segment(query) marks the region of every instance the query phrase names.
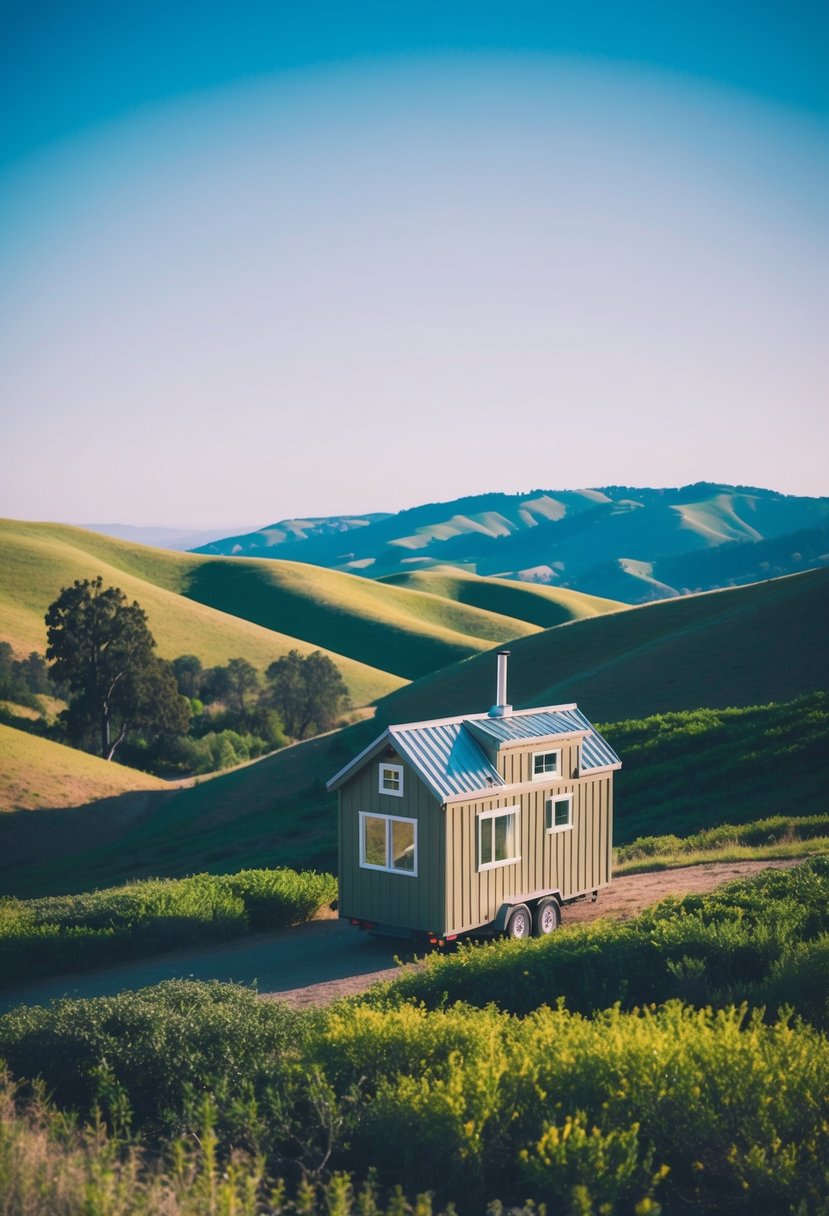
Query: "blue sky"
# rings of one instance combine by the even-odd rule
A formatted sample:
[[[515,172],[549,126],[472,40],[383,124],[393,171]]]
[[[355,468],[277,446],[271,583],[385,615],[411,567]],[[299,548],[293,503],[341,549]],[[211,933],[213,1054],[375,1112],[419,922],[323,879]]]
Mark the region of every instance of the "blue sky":
[[[0,42],[0,358],[3,364],[0,514],[32,518],[186,525],[263,524],[284,516],[382,510],[484,490],[721,480],[815,494],[826,492],[826,370],[829,9],[824,5],[771,3],[399,4],[210,4],[5,5]]]

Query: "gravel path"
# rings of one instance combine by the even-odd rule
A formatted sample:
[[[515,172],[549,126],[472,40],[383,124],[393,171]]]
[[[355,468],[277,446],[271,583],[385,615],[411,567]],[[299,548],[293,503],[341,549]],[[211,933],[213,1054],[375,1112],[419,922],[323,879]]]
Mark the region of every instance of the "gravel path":
[[[58,997],[94,997],[155,984],[167,979],[186,978],[256,984],[263,997],[285,1000],[298,1007],[321,1004],[362,991],[377,981],[391,978],[398,972],[397,956],[406,963],[415,956],[406,941],[374,940],[331,915],[279,933],[259,934],[194,950],[190,948],[97,971],[37,981],[0,994],[0,1013],[19,1004],[45,1004]],[[797,863],[790,861],[718,863],[617,878],[596,902],[578,903],[563,910],[563,925],[588,922],[604,915],[624,920],[666,896],[709,891],[720,884],[771,867],[783,868]]]

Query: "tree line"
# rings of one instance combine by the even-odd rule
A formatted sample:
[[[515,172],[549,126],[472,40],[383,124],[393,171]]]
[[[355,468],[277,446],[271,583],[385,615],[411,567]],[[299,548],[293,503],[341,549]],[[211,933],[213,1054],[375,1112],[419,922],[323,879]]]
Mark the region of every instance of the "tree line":
[[[303,739],[331,728],[348,705],[348,690],[334,662],[318,650],[304,656],[296,649],[274,661],[263,674],[244,658],[233,658],[225,665],[205,668],[198,657],[189,653],[168,661],[158,656],[145,611],[116,587],[104,587],[102,577],[78,580],[62,591],[46,612],[47,642],[46,661],[36,655],[14,662],[10,645],[0,644],[0,698],[37,707],[36,695],[51,691],[69,702],[56,721],[53,735],[81,750],[157,772],[205,772],[237,763],[279,748],[291,739]]]

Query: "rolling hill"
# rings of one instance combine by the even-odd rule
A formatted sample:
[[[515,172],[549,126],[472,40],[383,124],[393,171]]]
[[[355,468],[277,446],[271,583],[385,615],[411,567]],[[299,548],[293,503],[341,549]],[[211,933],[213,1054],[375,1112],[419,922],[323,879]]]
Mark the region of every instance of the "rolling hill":
[[[510,644],[509,697],[516,707],[577,701],[592,720],[611,721],[669,710],[786,701],[802,693],[829,688],[829,647],[826,640],[826,622],[829,617],[829,570],[818,570],[737,588],[672,599],[562,626]],[[477,656],[399,690],[378,704],[378,720],[402,722],[485,709],[493,702],[494,682],[492,657]]]
[[[291,562],[206,557],[149,548],[68,526],[0,521],[0,561],[4,574],[0,597],[0,640],[8,640],[19,655],[45,648],[44,612],[61,588],[74,580],[99,574],[145,608],[162,657],[195,652],[207,666],[241,655],[261,668],[294,646],[304,653],[319,647],[329,653],[343,672],[355,705],[367,704],[408,680],[472,654],[541,629],[537,610],[524,619],[514,613],[524,605],[529,609],[537,602],[530,596],[492,608],[431,590],[386,585],[337,571]],[[585,597],[563,597],[561,611],[571,616],[619,607]]]
[[[668,601],[561,625],[511,643],[510,698],[517,707],[576,699],[594,721],[625,721],[664,711],[788,702],[806,693],[829,688],[829,651],[824,634],[829,604],[829,571],[818,571],[741,588]],[[303,743],[236,770],[163,797],[118,840],[72,857],[53,855],[6,876],[9,891],[24,894],[107,884],[146,874],[182,874],[201,867],[224,872],[255,863],[332,866],[335,850],[335,802],[324,789],[325,780],[368,743],[384,723],[484,710],[494,699],[494,662],[491,654],[476,656],[399,690],[379,704],[377,718]],[[813,765],[805,775],[796,760],[763,767],[764,781],[744,786],[756,793],[740,813],[751,818],[779,812],[816,813],[815,792],[826,787],[826,762],[821,770]],[[779,719],[757,714],[756,747],[762,753],[765,729],[777,748],[783,735],[797,743],[797,711],[781,712]],[[727,820],[734,808],[733,784],[707,793],[704,811],[714,822]],[[671,831],[670,804],[656,779],[641,816],[651,831],[665,803],[664,831]],[[625,803],[625,767],[618,777],[619,806],[631,833],[638,813],[635,803]],[[750,756],[734,755],[730,768],[720,760],[731,782],[740,782],[741,765],[752,763]],[[75,812],[79,840],[86,841],[84,807]],[[636,798],[648,786],[639,767]],[[704,757],[709,737],[701,730],[699,757]],[[0,821],[0,856],[4,853],[3,829],[12,816]],[[710,737],[722,751],[722,731]]]
[[[829,525],[829,498],[799,498],[761,489],[702,483],[674,490],[612,486],[580,491],[533,491],[525,495],[485,494],[444,503],[423,505],[395,514],[284,521],[258,531],[205,545],[198,552],[231,556],[267,556],[360,573],[375,578],[450,565],[467,572],[540,582],[635,603],[750,581],[773,574],[785,574],[829,562],[829,553],[820,536],[805,539],[803,534]],[[780,539],[771,564],[767,556],[750,557],[754,545]],[[720,561],[684,564],[683,559],[723,548]]]
[[[450,566],[437,566],[429,570],[386,576],[378,581],[385,584],[422,591],[489,611],[504,613],[546,629],[557,625],[622,609],[626,606],[615,600],[605,599],[566,589],[494,578],[487,578],[460,571]]]
[[[4,572],[0,590],[0,639],[9,642],[20,657],[33,651],[44,652],[46,643],[44,613],[61,588],[80,578],[92,578],[101,573],[105,583],[119,586],[130,599],[136,599],[147,613],[160,655],[168,659],[183,653],[196,653],[205,665],[225,663],[232,657],[242,656],[261,669],[293,647],[307,654],[317,646],[184,597],[175,587],[191,558],[141,547],[58,525],[22,524],[4,520],[0,524],[0,566]],[[346,681],[354,704],[364,704],[402,684],[402,679],[339,654],[332,654]]]

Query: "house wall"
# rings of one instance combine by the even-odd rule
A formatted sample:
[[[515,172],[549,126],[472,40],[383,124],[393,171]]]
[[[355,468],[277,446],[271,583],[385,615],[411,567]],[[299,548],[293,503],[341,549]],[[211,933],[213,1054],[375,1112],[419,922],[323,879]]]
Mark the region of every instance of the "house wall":
[[[499,773],[508,784],[516,784],[532,780],[532,757],[535,752],[560,751],[561,775],[577,779],[579,772],[579,739],[571,739],[558,742],[539,744],[529,747],[523,745],[509,748],[502,747],[499,751],[490,753],[490,758]]]
[[[383,756],[383,763],[401,764],[404,768],[403,797],[379,792],[379,757],[369,761],[339,790],[339,910],[342,917],[356,917],[384,924],[428,931],[440,931],[444,917],[445,836],[442,807],[403,758]],[[359,815],[360,811],[409,818],[417,820],[417,876],[360,867]]]
[[[479,927],[493,920],[504,902],[558,889],[563,899],[597,889],[610,881],[612,845],[612,772],[596,776],[537,783],[537,787],[519,794],[496,796],[464,803],[448,804],[445,813],[446,847],[446,914],[443,932],[453,933]],[[520,859],[485,871],[478,869],[478,816],[482,811],[519,805]],[[545,825],[545,798],[558,793],[573,793],[573,828],[547,832]]]

